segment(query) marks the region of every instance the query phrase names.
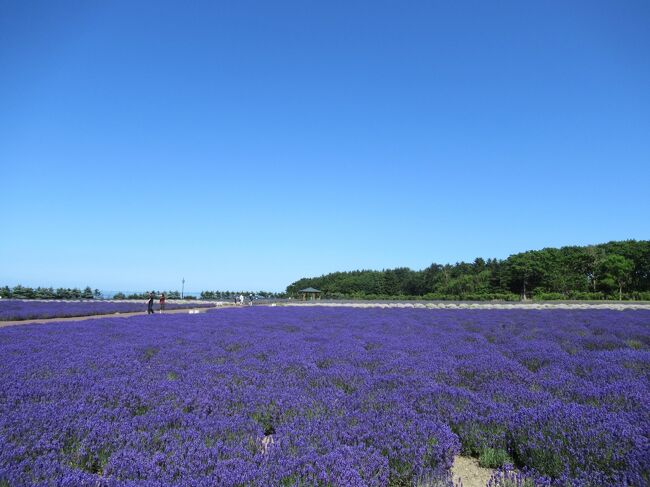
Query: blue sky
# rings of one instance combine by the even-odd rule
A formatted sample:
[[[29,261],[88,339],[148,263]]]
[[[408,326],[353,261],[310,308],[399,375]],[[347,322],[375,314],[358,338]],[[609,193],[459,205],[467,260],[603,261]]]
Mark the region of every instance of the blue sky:
[[[646,1],[454,2],[118,2],[4,2],[0,2],[0,203],[2,210],[0,249],[0,285],[92,286],[107,289],[179,288],[183,276],[188,289],[282,289],[297,278],[341,270],[408,266],[415,269],[482,256],[502,258],[526,249],[650,237],[650,3]]]

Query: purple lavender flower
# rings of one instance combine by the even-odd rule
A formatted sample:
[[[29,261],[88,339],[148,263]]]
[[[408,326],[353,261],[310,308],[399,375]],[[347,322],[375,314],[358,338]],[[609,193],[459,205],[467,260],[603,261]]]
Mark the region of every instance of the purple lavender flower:
[[[650,313],[643,311],[520,311],[255,307],[243,309],[224,309],[196,315],[165,315],[154,321],[144,316],[0,328],[0,485],[152,485],[331,485],[386,486],[409,485],[422,479],[441,479],[435,485],[446,485],[454,456],[461,452],[479,457],[495,450],[514,462],[517,472],[504,465],[492,485],[648,485],[650,464]]]
[[[116,301],[81,300],[77,301],[44,301],[30,300],[0,299],[0,321],[26,320],[44,318],[55,318],[119,313],[136,312],[146,310],[146,304],[142,301],[124,302]],[[199,303],[180,303],[166,302],[166,310],[190,308],[200,308],[211,307],[211,304]]]

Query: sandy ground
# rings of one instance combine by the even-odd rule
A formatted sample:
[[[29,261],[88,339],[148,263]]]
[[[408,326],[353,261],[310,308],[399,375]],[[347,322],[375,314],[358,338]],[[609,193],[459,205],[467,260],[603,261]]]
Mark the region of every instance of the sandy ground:
[[[485,487],[493,472],[493,469],[484,468],[480,467],[477,459],[467,457],[457,456],[451,469],[454,485],[462,485],[462,487]]]
[[[117,313],[94,315],[67,317],[35,319],[28,320],[6,321],[0,321],[0,328],[9,326],[13,326],[27,324],[37,324],[72,321],[80,321],[92,319],[138,316],[148,314],[144,311],[142,312],[137,312]],[[172,314],[185,313],[190,314],[206,312],[209,309],[218,309],[216,308],[194,308],[190,309],[186,308],[182,309],[167,310],[162,314]],[[160,314],[157,310],[154,315],[158,315]]]
[[[628,302],[565,303],[533,302],[494,303],[486,302],[453,303],[437,302],[433,303],[411,302],[396,302],[392,303],[380,302],[321,302],[314,300],[312,301],[278,303],[278,306],[312,306],[335,307],[374,308],[408,308],[431,309],[524,309],[532,310],[557,309],[579,310],[584,309],[590,310],[599,309],[626,310],[650,310],[650,303]]]

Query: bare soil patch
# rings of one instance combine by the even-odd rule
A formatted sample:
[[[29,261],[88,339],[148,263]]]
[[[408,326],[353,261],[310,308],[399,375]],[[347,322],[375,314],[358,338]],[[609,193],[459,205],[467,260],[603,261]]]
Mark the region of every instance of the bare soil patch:
[[[460,456],[456,456],[451,471],[454,485],[462,485],[462,487],[485,487],[490,478],[495,470],[480,467],[477,459]]]

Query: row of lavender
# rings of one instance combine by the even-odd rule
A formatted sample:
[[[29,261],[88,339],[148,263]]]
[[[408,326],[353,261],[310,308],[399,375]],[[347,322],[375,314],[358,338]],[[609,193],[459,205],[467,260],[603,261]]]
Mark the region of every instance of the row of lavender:
[[[453,457],[459,453],[503,459],[501,463],[514,462],[529,485],[648,485],[650,470],[650,311],[548,311],[278,308],[257,307],[196,315],[169,315],[154,322],[142,318],[91,320],[60,325],[30,325],[0,329],[0,485],[287,485],[356,485],[360,486],[445,485]]]
[[[76,301],[42,301],[28,300],[0,299],[0,321],[26,320],[31,319],[68,317],[146,311],[146,302],[142,301],[131,302],[117,301],[84,300]],[[168,301],[164,307],[169,310],[189,308],[210,307],[214,305],[207,303],[181,303]],[[160,305],[156,302],[154,309],[158,310]]]

